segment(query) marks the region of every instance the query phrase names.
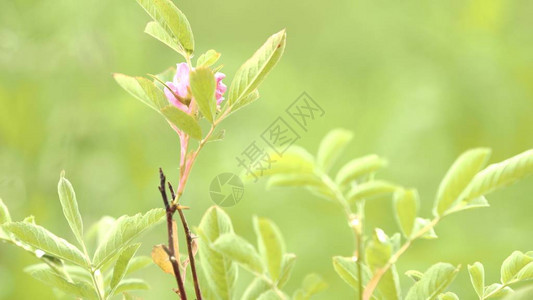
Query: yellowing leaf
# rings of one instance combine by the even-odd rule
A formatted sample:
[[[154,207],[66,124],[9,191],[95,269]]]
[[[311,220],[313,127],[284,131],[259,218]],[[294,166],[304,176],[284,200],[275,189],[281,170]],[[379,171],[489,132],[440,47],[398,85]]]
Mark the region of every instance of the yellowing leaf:
[[[164,251],[163,245],[155,245],[152,249],[151,256],[154,263],[161,268],[164,272],[169,274],[174,275],[173,268],[168,255],[165,250]]]

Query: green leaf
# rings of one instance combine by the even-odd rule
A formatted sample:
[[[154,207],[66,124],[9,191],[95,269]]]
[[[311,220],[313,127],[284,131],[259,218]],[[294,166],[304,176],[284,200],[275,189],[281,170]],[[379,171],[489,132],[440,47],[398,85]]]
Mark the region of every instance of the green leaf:
[[[209,68],[205,67],[200,67],[190,72],[190,86],[192,94],[195,100],[198,105],[199,110],[203,115],[206,119],[213,123],[216,110],[216,102],[215,97],[216,83],[215,78],[213,72]]]
[[[277,285],[281,289],[288,281],[289,280],[295,265],[296,259],[296,255],[292,253],[287,253],[283,255],[283,256],[281,268],[281,271]]]
[[[379,196],[385,194],[389,194],[394,192],[398,187],[395,185],[385,181],[379,180],[371,180],[373,181],[366,182],[355,186],[348,192],[347,197],[348,201],[353,204],[363,199]]]
[[[126,273],[126,275],[128,275],[152,265],[152,260],[150,257],[146,256],[138,256],[132,258],[128,266]]]
[[[316,274],[310,274],[305,277],[303,281],[300,289],[296,291],[295,297],[292,298],[295,300],[305,300],[309,299],[314,295],[328,288],[328,284],[323,280],[323,278]]]
[[[222,141],[225,137],[225,130],[223,129],[211,135],[207,140],[207,142],[211,142]]]
[[[16,238],[24,243],[29,245],[36,249],[43,250],[46,254],[83,266],[87,266],[87,260],[81,251],[73,245],[42,227],[34,224],[22,222],[11,222],[3,225],[5,230],[13,234]]]
[[[92,281],[90,272],[87,268],[79,266],[73,265],[64,265],[60,260],[57,265],[61,268],[62,266],[66,272],[71,277],[73,282],[79,281],[79,282],[83,281],[88,283],[92,285]],[[47,265],[48,267],[48,264],[44,264]]]
[[[0,240],[4,240],[9,241],[11,240],[7,233],[3,231],[1,224],[0,226]]]
[[[157,111],[159,111],[151,101],[151,100],[146,94],[142,87],[139,83],[135,77],[131,77],[120,73],[114,73],[113,76],[117,83],[125,90],[133,96],[148,106]]]
[[[1,198],[0,199],[0,225],[6,223],[11,222],[11,217],[9,211],[7,207]]]
[[[504,298],[504,300],[528,300],[533,299],[533,286],[528,286],[520,289],[513,293],[512,294],[512,290],[508,287],[505,288],[508,289],[503,291],[503,292],[507,297]],[[498,296],[502,296],[504,295],[500,295]]]
[[[109,288],[110,288],[109,294],[114,294],[114,291],[126,274],[128,269],[128,266],[130,262],[140,246],[140,242],[136,244],[133,244],[124,249],[119,256],[115,264]]]
[[[413,231],[412,236],[415,235],[421,230],[427,226],[431,223],[431,220],[423,218],[417,217],[415,220],[414,228]],[[435,232],[433,227],[426,232],[426,233],[421,236],[420,237],[420,238],[425,239],[434,239],[438,237]]]
[[[439,295],[438,295],[437,299],[440,300],[459,300],[459,298],[455,293],[451,292],[445,292],[447,293],[443,293]]]
[[[165,116],[167,120],[181,130],[188,134],[192,137],[199,140],[202,138],[202,134],[201,129],[197,121],[190,115],[181,110],[174,106],[168,105],[161,110],[161,113]]]
[[[183,13],[169,0],[136,0],[156,22],[163,28],[176,44],[177,44],[185,51],[178,51],[181,55],[186,56],[194,51],[194,40],[192,31],[189,22]]]
[[[352,257],[333,256],[333,267],[339,276],[350,286],[357,291],[359,290],[359,279],[357,267],[357,262]],[[365,286],[368,282],[372,276],[372,274],[366,265],[362,264],[363,266],[362,270],[363,277],[363,281],[362,285]]]
[[[317,166],[326,173],[330,169],[342,153],[347,144],[351,141],[353,137],[353,133],[347,130],[343,129],[334,129],[327,134],[322,140],[319,147],[317,155]]]
[[[30,216],[25,217],[23,220],[24,223],[36,224],[35,217],[34,215],[30,215]]]
[[[353,257],[348,257],[335,256],[333,259],[333,265],[335,270],[340,277],[350,286],[357,291],[359,286],[357,264]]]
[[[165,86],[161,83],[167,83],[165,82],[173,81],[173,79],[175,75],[177,70],[177,66],[172,66],[167,68],[163,71],[155,75],[148,75],[154,79],[154,83],[160,90],[164,90]]]
[[[321,187],[307,186],[307,189],[313,194],[321,198],[326,200],[336,202],[337,200],[338,202],[337,197],[333,191],[328,187]]]
[[[66,279],[60,276],[48,266],[42,266],[44,267],[33,268],[29,268],[25,270],[28,273],[33,277],[47,285],[57,288],[63,292],[72,295],[86,299],[97,299],[97,295],[93,287],[88,284],[84,282],[70,282]]]
[[[501,267],[501,283],[505,284],[515,280],[519,272],[530,263],[533,262],[533,258],[519,251],[514,251],[509,257],[504,260]]]
[[[220,299],[229,300],[233,298],[233,293],[237,278],[238,269],[235,263],[213,249],[211,245],[217,238],[224,234],[233,233],[233,228],[229,216],[220,208],[214,206],[209,208],[202,218],[199,226],[197,232],[200,237],[198,243],[199,251],[200,265],[203,271],[205,280],[207,281],[210,291]]]
[[[388,263],[393,251],[393,246],[389,238],[381,229],[377,228],[374,232],[372,239],[368,243],[365,249],[365,256],[367,264],[373,273],[382,268]],[[401,292],[399,283],[399,279],[395,265],[392,265],[386,273],[382,277],[375,290],[381,295],[381,299],[400,299]]]
[[[143,280],[142,279],[130,278],[131,279],[126,279],[122,280],[118,286],[117,286],[113,295],[117,295],[130,290],[146,290],[150,289],[150,286]]]
[[[64,172],[62,172],[58,185],[58,192],[64,215],[71,229],[74,234],[80,245],[84,245],[83,236],[83,224],[80,212],[79,213],[78,204],[76,198],[75,192],[71,184],[64,176]]]
[[[400,233],[394,233],[389,239],[390,244],[392,245],[394,253],[400,249],[401,245],[402,238]]]
[[[65,265],[58,258],[56,262],[48,260],[48,262],[44,263],[40,263],[31,265],[24,268],[24,272],[30,274],[36,272],[44,272],[48,271],[67,281],[72,284],[83,282],[92,285],[92,281],[90,272],[85,268],[79,266],[73,265]],[[44,256],[41,260],[47,260]],[[67,273],[69,278],[68,281],[67,279]]]
[[[106,236],[110,227],[112,227],[116,220],[112,217],[108,216],[102,216],[97,222],[93,223],[89,229],[86,234],[86,240],[90,240],[94,239],[96,243],[94,244],[98,245],[101,243]]]
[[[144,32],[148,34],[166,45],[183,56],[187,56],[186,55],[181,45],[175,41],[175,40],[159,23],[155,21],[147,22]]]
[[[205,53],[201,55],[200,56],[197,60],[197,65],[196,63],[197,68],[200,67],[209,67],[216,63],[220,57],[222,55],[221,54],[212,49],[210,49]]]
[[[143,90],[145,94],[150,100],[158,111],[162,109],[167,106],[169,102],[164,93],[163,90],[158,87],[155,82],[146,78],[142,77],[137,77],[135,78]]]
[[[353,257],[348,257],[334,256],[333,259],[333,263],[334,269],[339,276],[351,287],[355,290],[358,295],[359,287],[358,265]],[[362,267],[362,273],[363,281],[361,285],[364,287],[369,282],[372,275],[371,271],[369,269],[365,264],[361,263]],[[375,299],[375,296],[372,296],[372,299]]]
[[[219,252],[225,256],[247,268],[252,271],[259,273],[263,273],[264,267],[260,257],[256,250],[252,245],[242,238],[232,233],[226,233],[217,238],[212,245],[213,249]]]
[[[470,209],[479,208],[490,207],[490,206],[487,200],[484,196],[482,196],[469,201],[468,203],[462,202],[446,211],[446,214],[454,213],[460,211],[462,211]]]
[[[258,300],[281,300],[286,299],[286,297],[280,295],[273,290],[269,290],[260,295],[257,299]]]
[[[266,185],[267,188],[278,187],[283,187],[314,186],[318,187],[323,186],[322,181],[314,174],[307,174],[280,174],[272,175],[269,179]]]
[[[369,175],[367,174],[373,173],[387,165],[387,161],[383,159],[376,155],[369,155],[359,158],[355,159],[349,162],[340,169],[336,176],[335,181],[340,185],[344,185],[351,181],[355,180],[364,175]]]
[[[135,297],[128,293],[125,292],[121,295],[123,295],[123,298],[121,299],[126,300],[138,300],[142,299],[140,298]]]
[[[11,217],[9,211],[7,207],[4,203],[0,197],[0,240],[2,239],[6,240],[10,240],[9,236],[4,231],[1,226],[2,224],[11,222]]]
[[[468,265],[468,269],[471,281],[474,288],[476,292],[480,299],[482,299],[484,294],[485,278],[484,268],[482,264],[480,262],[476,262],[472,265]]]
[[[247,288],[241,298],[241,300],[256,300],[262,294],[271,289],[271,287],[267,282],[262,279],[258,277],[257,276]]]
[[[138,214],[131,216],[122,216],[113,224],[104,240],[99,245],[94,255],[93,263],[97,269],[130,244],[133,240],[139,236],[152,226],[161,221],[165,215],[165,211],[162,209],[153,209],[144,214]]]
[[[529,263],[520,270],[516,277],[517,277],[517,279],[521,281],[533,279],[533,262],[532,262],[530,263]]]
[[[240,102],[245,97],[256,89],[266,76],[279,60],[281,57],[285,48],[286,34],[285,29],[268,38],[268,40],[254,53],[252,57],[243,64],[236,73],[229,89],[228,103],[232,106]]]
[[[415,270],[409,270],[405,272],[405,275],[412,279],[414,282],[418,282],[423,277],[423,273],[419,271]]]
[[[257,236],[257,241],[259,252],[266,266],[272,280],[277,281],[280,275],[281,271],[283,256],[285,249],[283,238],[279,229],[273,222],[265,218],[255,217],[254,215],[253,221],[254,229]]]
[[[490,165],[475,176],[462,195],[461,198],[463,202],[467,203],[475,199],[494,191],[499,188],[509,185],[524,177],[533,173],[533,150],[529,150],[499,163]]]
[[[435,215],[443,215],[445,212],[456,204],[460,195],[474,177],[486,164],[491,154],[491,150],[486,148],[480,148],[467,151],[460,156],[454,163],[448,171],[441,183],[438,190],[435,204],[433,209]]]
[[[489,298],[498,297],[503,297],[507,296],[512,295],[513,290],[509,287],[503,287],[502,284],[496,283],[486,286],[484,291],[485,299]]]
[[[413,189],[398,189],[394,194],[393,200],[396,213],[396,219],[403,233],[406,238],[410,238],[413,231],[414,226],[419,206],[419,195],[417,191]]]
[[[424,274],[423,277],[410,288],[405,299],[407,300],[430,299],[435,299],[439,294],[444,292],[447,287],[453,282],[460,268],[447,263],[437,263],[429,268]]]
[[[247,94],[249,95],[244,96],[239,102],[234,104],[231,109],[231,113],[235,112],[240,109],[248,105],[257,100],[260,96],[260,95],[257,89]]]
[[[313,174],[314,170],[314,159],[312,155],[304,149],[300,147],[296,146],[292,146],[284,152],[282,156],[272,153],[270,153],[270,160],[274,161],[271,165],[271,167],[265,170],[259,170],[254,173],[257,176],[266,176],[280,174]],[[252,175],[248,175],[248,178],[254,178]]]
[[[113,76],[117,83],[125,90],[130,94],[151,108],[160,113],[160,109],[169,104],[165,97],[163,92],[149,80],[145,78],[141,77],[133,77],[129,76],[119,73],[114,73]]]

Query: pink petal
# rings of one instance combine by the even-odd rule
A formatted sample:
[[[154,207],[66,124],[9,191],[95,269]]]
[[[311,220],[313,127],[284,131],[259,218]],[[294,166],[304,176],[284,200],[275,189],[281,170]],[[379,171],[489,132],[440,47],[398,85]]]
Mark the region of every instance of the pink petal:
[[[222,81],[226,76],[225,74],[218,72],[215,74],[215,78],[217,83],[216,92],[215,96],[216,96],[217,105],[221,105],[220,104],[224,99],[223,94],[226,92],[227,88],[227,87]]]
[[[218,72],[215,74],[215,78],[217,82],[217,84],[227,76],[224,73]]]
[[[186,105],[182,103],[174,96],[173,92],[179,96],[181,96],[177,91],[176,86],[171,82],[166,82],[167,86],[171,89],[172,89],[172,93],[168,88],[165,87],[164,90],[165,95],[171,104],[183,111],[187,112],[190,110],[189,109]]]
[[[188,63],[179,63],[178,65],[177,63],[176,73],[174,77],[174,81],[175,83],[182,82],[186,82],[187,85],[189,82],[189,68],[187,64]]]

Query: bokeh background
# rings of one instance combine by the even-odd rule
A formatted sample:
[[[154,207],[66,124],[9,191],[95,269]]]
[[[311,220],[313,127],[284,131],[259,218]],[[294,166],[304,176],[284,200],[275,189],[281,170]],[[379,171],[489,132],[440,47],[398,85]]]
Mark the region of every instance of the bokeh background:
[[[197,225],[203,212],[212,204],[207,192],[211,179],[219,173],[238,170],[235,159],[304,90],[325,109],[325,116],[313,122],[298,144],[315,152],[322,135],[339,126],[354,131],[355,137],[342,160],[370,153],[382,154],[391,161],[388,169],[380,173],[379,177],[420,189],[423,215],[429,216],[436,189],[447,168],[464,149],[481,146],[494,148],[492,161],[498,161],[533,147],[533,1],[473,0],[418,1],[364,0],[314,1],[198,1],[182,0],[177,5],[187,14],[195,34],[198,54],[212,48],[224,54],[221,58],[228,86],[237,68],[271,34],[286,26],[289,36],[285,56],[261,88],[261,99],[222,124],[227,130],[225,142],[208,144],[196,164],[183,201],[193,208],[188,213],[189,223]],[[174,52],[142,32],[149,18],[134,1],[9,0],[0,2],[0,195],[17,220],[31,214],[54,233],[72,238],[62,215],[55,187],[62,169],[75,186],[86,226],[103,215],[131,214],[162,205],[157,190],[157,167],[163,167],[176,182],[179,144],[176,135],[159,116],[124,92],[114,82],[110,73],[142,74],[156,73],[182,60]],[[250,219],[255,214],[273,219],[283,231],[288,250],[298,255],[296,269],[287,289],[292,292],[307,272],[319,272],[330,282],[330,288],[316,299],[351,299],[352,291],[335,274],[330,260],[333,255],[350,255],[353,241],[338,207],[298,189],[266,190],[263,181],[246,186],[245,197],[237,206],[228,209],[238,233],[255,242]],[[465,266],[479,259],[486,265],[488,283],[498,281],[500,262],[514,250],[532,250],[533,178],[488,197],[492,208],[465,212],[445,219],[437,229],[438,240],[417,242],[398,264],[400,274],[409,269],[423,270],[441,260]],[[4,243],[0,247],[0,299],[54,299],[50,290],[21,271],[37,259]],[[139,275],[151,282],[152,291],[136,293],[148,299],[175,299],[169,289],[175,285],[171,277],[153,266]],[[391,233],[396,231],[389,198],[378,198],[368,203],[368,222]],[[164,242],[165,230],[163,224],[145,235],[140,253],[148,255],[152,244]],[[474,298],[465,267],[451,289],[464,299]],[[411,282],[402,274],[404,293]],[[242,288],[250,278],[242,275]]]

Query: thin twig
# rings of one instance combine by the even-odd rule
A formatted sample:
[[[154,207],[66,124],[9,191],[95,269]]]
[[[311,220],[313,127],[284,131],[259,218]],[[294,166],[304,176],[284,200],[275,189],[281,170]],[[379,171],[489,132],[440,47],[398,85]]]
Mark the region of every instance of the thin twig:
[[[348,224],[352,231],[354,236],[355,248],[354,255],[357,268],[357,276],[358,286],[357,295],[359,300],[363,298],[363,274],[362,270],[363,266],[363,229],[364,207],[358,207],[357,214],[353,213],[349,203],[339,188],[329,176],[329,175],[323,172],[320,176],[322,180],[326,185],[326,186],[332,193],[344,211]]]
[[[103,293],[100,289],[100,286],[97,279],[95,275],[95,271],[93,270],[91,270],[90,275],[98,297],[98,299],[103,300],[105,299],[105,297]]]
[[[181,275],[180,270],[178,263],[176,259],[176,255],[174,246],[173,233],[173,216],[175,209],[170,206],[167,195],[166,190],[166,179],[164,173],[160,167],[160,184],[159,189],[165,206],[167,222],[169,257],[171,263],[173,268],[174,275],[177,281],[180,299],[185,300],[187,299],[187,297]]]
[[[400,257],[410,246],[413,241],[419,238],[425,234],[434,227],[441,219],[441,217],[435,217],[430,223],[421,229],[412,237],[406,241],[398,251],[391,256],[386,264],[382,268],[378,269],[374,275],[370,280],[365,288],[363,295],[363,300],[368,300],[371,298],[374,291],[381,279],[384,274],[397,262]]]
[[[202,297],[196,269],[195,259],[192,247],[192,243],[193,239],[192,235],[181,206],[177,204],[177,210],[179,214],[182,224],[186,237],[188,251],[189,261],[191,267],[191,271],[194,284],[195,293],[198,300],[202,300]],[[174,200],[176,196],[174,190],[170,182],[168,182],[168,186],[172,196]]]
[[[358,289],[358,299],[361,300],[363,295],[363,288],[364,290],[363,281],[362,269],[363,259],[363,242],[362,225],[362,221],[361,214],[359,211],[355,218],[350,220],[350,224],[354,232],[355,236],[356,249],[355,254],[356,261],[357,265]]]

